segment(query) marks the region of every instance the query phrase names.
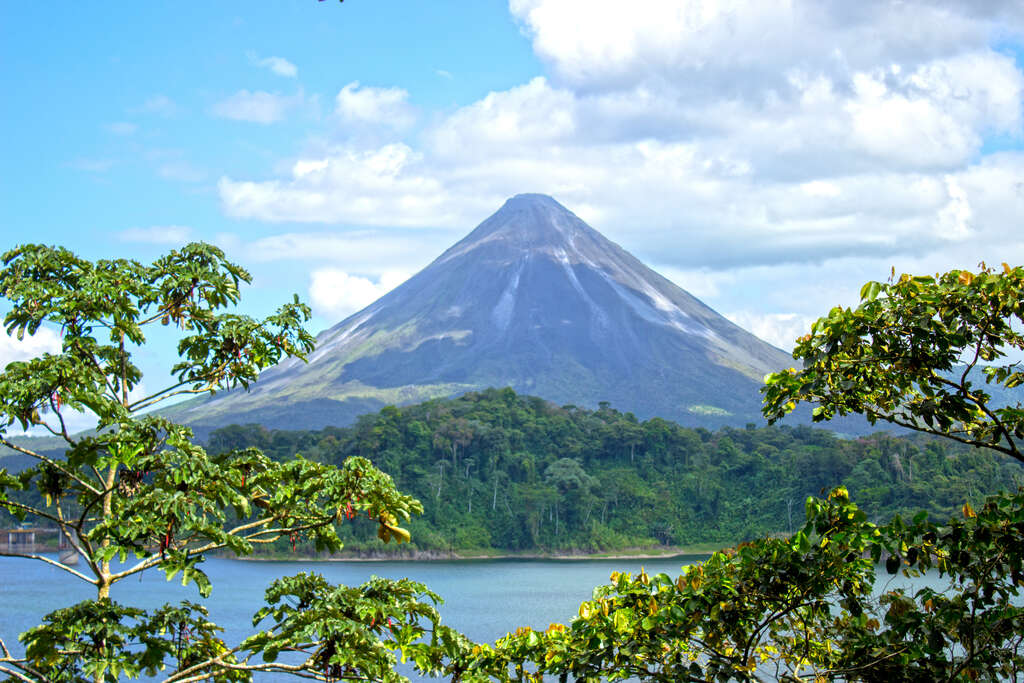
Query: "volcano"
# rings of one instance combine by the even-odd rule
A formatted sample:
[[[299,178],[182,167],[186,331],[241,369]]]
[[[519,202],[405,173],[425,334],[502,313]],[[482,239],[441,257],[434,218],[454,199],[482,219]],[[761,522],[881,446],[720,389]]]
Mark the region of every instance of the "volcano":
[[[506,387],[562,404],[595,407],[603,400],[642,419],[657,416],[687,425],[712,427],[761,421],[759,387],[765,374],[792,365],[792,357],[740,328],[600,234],[551,197],[537,194],[517,195],[420,272],[372,304],[321,333],[307,363],[292,359],[264,372],[249,392],[235,390],[173,408],[171,416],[203,433],[226,424],[256,422],[271,428],[310,429],[349,424],[358,416],[390,404],[400,405],[490,387]]]

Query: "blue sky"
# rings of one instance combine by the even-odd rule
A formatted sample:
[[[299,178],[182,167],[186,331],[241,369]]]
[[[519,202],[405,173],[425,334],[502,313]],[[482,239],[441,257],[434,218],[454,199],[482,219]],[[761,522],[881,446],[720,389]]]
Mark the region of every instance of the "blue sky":
[[[932,272],[985,262],[1024,262],[1019,220],[1024,211],[1024,12],[1017,2],[823,2],[819,0],[650,0],[629,5],[607,0],[345,0],[345,1],[7,4],[0,8],[0,122],[5,132],[0,164],[0,215],[6,246],[28,241],[62,244],[86,256],[149,259],[187,240],[211,240],[255,274],[246,309],[261,314],[295,291],[314,305],[314,332],[338,321],[421,268],[517,192],[546,192],[662,273],[753,332],[784,347],[831,305],[854,303],[861,284],[897,271]],[[3,362],[54,344],[46,335],[27,343],[0,343]],[[170,364],[169,349],[159,345],[145,360],[149,370]]]
[[[215,180],[221,175],[271,177],[278,161],[302,149],[307,137],[320,134],[323,111],[339,88],[352,81],[403,88],[425,110],[444,112],[479,98],[491,89],[515,85],[537,73],[539,65],[504,7],[497,3],[450,3],[443,14],[424,2],[403,2],[297,3],[287,12],[274,3],[113,3],[90,7],[77,3],[59,10],[33,3],[5,5],[0,61],[5,100],[2,123],[9,133],[2,160],[4,220],[11,229],[21,225],[48,239],[69,243],[88,234],[79,247],[96,257],[109,254],[105,234],[131,227],[171,224],[191,226],[201,235],[210,230],[259,230],[226,221],[216,202]],[[241,90],[321,100],[272,126],[211,116],[213,106]],[[285,54],[290,63],[303,64],[299,77],[280,76],[259,61]],[[479,56],[492,51],[501,56],[498,74]]]

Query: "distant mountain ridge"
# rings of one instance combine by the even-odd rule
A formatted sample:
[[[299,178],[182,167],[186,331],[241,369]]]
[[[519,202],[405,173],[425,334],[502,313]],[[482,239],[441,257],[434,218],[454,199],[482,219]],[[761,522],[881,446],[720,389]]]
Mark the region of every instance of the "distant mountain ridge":
[[[765,374],[793,364],[791,356],[738,327],[610,241],[549,196],[526,193],[509,199],[499,210],[416,275],[369,306],[321,333],[307,364],[293,359],[265,372],[249,393],[234,390],[172,408],[171,415],[203,432],[224,424],[254,422],[275,428],[308,429],[348,424],[358,415],[392,404],[402,404],[489,387],[508,387],[558,403],[593,407],[605,400],[642,418],[659,416],[688,425],[714,426],[760,421],[758,388]]]

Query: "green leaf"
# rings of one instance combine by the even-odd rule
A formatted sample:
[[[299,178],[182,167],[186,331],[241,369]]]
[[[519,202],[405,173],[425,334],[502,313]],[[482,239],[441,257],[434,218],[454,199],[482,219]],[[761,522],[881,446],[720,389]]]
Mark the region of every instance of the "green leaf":
[[[879,293],[883,288],[882,284],[878,282],[870,281],[863,286],[860,292],[860,299],[863,301],[874,301],[877,297]]]

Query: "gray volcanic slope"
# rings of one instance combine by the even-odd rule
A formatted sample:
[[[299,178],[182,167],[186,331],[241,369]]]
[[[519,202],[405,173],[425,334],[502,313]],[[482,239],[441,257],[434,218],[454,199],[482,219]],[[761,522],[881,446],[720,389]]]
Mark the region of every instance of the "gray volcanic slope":
[[[173,408],[171,417],[191,424],[201,433],[229,423],[259,422],[269,427],[297,429],[349,424],[357,415],[391,404],[404,404],[491,386],[506,386],[562,404],[595,407],[600,400],[643,418],[659,416],[690,425],[712,426],[760,421],[758,388],[765,373],[793,365],[792,357],[739,328],[608,240],[550,197],[527,193],[509,199],[502,208],[412,278],[371,305],[320,334],[308,363],[290,360],[264,373],[248,394],[236,390]]]

